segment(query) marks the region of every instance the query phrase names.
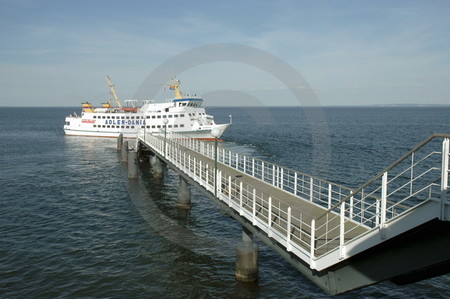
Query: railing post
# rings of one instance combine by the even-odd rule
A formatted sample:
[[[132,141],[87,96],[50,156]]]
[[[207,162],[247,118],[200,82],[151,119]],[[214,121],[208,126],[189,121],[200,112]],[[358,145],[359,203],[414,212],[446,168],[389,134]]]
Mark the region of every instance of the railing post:
[[[243,184],[241,180],[240,184],[240,188],[239,201],[239,211],[241,217],[243,215],[243,211],[242,207],[243,203]]]
[[[221,170],[217,170],[217,196],[220,200],[220,196],[222,192],[222,172]]]
[[[271,237],[272,237],[272,197],[269,197],[268,202],[268,236]]]
[[[414,173],[414,151],[411,155],[411,161],[410,178],[410,195],[414,194],[413,193],[413,189]]]
[[[297,190],[298,176],[296,171],[294,174],[294,195],[298,196],[297,195]]]
[[[262,161],[262,164],[261,169],[262,167],[261,176],[261,180],[264,181],[264,177],[265,169],[264,161]]]
[[[187,165],[188,175],[192,174],[191,173],[191,157],[192,156],[188,155],[188,167]]]
[[[243,159],[243,172],[246,173],[246,157],[244,154]]]
[[[193,168],[193,173],[194,177],[193,175],[194,179],[196,176],[196,167],[197,169],[196,164],[196,157],[194,157],[193,162],[194,163]]]
[[[253,197],[252,214],[252,221],[253,225],[256,225],[256,190],[257,189],[253,188]]]
[[[353,220],[353,198],[354,200],[353,196],[351,196],[349,202],[349,218]],[[352,192],[354,191],[350,191],[350,194],[354,193]]]
[[[275,186],[276,186],[275,173],[275,166],[273,163],[272,170],[272,185]]]
[[[232,204],[232,196],[231,191],[232,189],[231,182],[232,184],[231,175],[229,175],[228,180],[228,194],[229,192],[228,203],[228,204],[230,208],[232,206],[231,202]]]
[[[388,173],[386,172],[385,171],[382,177],[381,199],[380,216],[380,226],[381,238],[384,239],[385,235],[384,228],[386,220],[386,215],[387,187],[387,183]]]
[[[206,176],[206,184],[209,188],[209,164],[206,164],[205,168]]]
[[[255,161],[253,157],[252,159],[252,175],[254,178],[255,174]]]
[[[449,165],[449,151],[450,151],[449,147],[450,141],[449,143],[449,138],[445,138],[443,141],[442,151],[441,182],[441,203],[440,216],[440,220],[446,220],[445,206],[447,198],[448,185]]]
[[[311,269],[315,269],[315,263],[314,258],[315,260],[315,253],[314,255],[315,249],[315,219],[312,219],[311,222],[311,231],[310,250],[310,267]]]
[[[339,237],[339,258],[342,259],[345,257],[345,245],[344,247],[345,239],[345,202],[344,200],[341,204],[340,209],[340,217],[339,232],[340,230]]]
[[[332,205],[332,186],[329,182],[328,187],[328,209],[330,209]]]
[[[280,184],[280,188],[283,189],[284,183],[284,170],[285,169],[281,168],[281,176],[280,181],[281,179]]]
[[[313,202],[313,191],[314,187],[313,182],[314,184],[313,180],[312,176],[311,178],[310,176],[310,201]]]
[[[292,250],[290,242],[291,240],[291,207],[288,207],[287,214],[287,244],[286,248],[289,253]]]

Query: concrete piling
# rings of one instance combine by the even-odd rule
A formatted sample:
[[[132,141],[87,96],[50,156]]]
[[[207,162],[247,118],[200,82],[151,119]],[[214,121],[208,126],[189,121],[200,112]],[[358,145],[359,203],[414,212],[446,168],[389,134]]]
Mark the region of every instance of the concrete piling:
[[[251,233],[244,229],[242,235],[242,242],[237,245],[236,258],[236,277],[239,281],[248,282],[252,282],[257,280],[258,276],[258,250],[257,245],[253,242]]]
[[[128,153],[128,178],[131,179],[137,179],[138,175],[137,158],[137,152],[133,150],[130,150]]]
[[[123,141],[122,145],[121,156],[121,162],[127,162],[128,160],[128,141]]]
[[[123,135],[124,134],[120,133],[117,139],[117,150],[120,151],[122,150],[123,139]]]
[[[163,166],[162,162],[158,157],[154,156],[152,156],[152,157],[150,160],[151,165],[153,170],[154,178],[162,178],[163,176]]]
[[[186,209],[190,209],[191,205],[191,195],[188,183],[184,178],[180,176],[180,184],[177,189],[178,195],[178,201],[177,205],[179,208]]]

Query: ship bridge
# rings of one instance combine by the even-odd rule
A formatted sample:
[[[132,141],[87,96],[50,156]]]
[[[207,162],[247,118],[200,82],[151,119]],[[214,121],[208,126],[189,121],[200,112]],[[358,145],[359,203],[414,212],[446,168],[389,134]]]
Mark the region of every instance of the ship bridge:
[[[140,152],[148,152],[152,155],[156,174],[158,161],[175,170],[181,177],[180,192],[187,183],[196,187],[213,200],[227,213],[241,224],[249,236],[255,236],[272,248],[307,277],[329,294],[337,294],[386,280],[399,284],[404,284],[446,273],[450,270],[450,239],[449,160],[449,135],[439,134],[429,137],[397,161],[386,168],[358,188],[353,189],[272,163],[228,150],[218,145],[218,142],[204,142],[169,132],[158,134],[140,131],[136,145]]]
[[[191,97],[193,98],[188,98],[176,99],[172,100],[176,107],[201,107],[203,102],[203,99],[199,98]]]

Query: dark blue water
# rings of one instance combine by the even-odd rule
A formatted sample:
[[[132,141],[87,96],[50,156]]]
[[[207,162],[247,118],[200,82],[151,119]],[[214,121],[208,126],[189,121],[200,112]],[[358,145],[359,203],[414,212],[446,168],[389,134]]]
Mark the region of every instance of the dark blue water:
[[[142,164],[139,181],[129,181],[115,149],[116,140],[69,137],[65,137],[62,128],[64,117],[72,112],[72,108],[0,108],[0,296],[5,298],[30,297],[185,297],[297,298],[327,297],[322,291],[260,242],[260,276],[258,282],[250,284],[239,283],[234,279],[235,247],[241,236],[240,226],[221,212],[217,206],[194,189],[192,191],[193,208],[187,215],[176,208],[177,175],[169,171],[163,180],[153,179],[147,166]],[[228,115],[233,114],[233,125],[224,136],[224,146],[355,188],[433,133],[450,133],[450,107],[433,108],[311,108],[212,108],[208,110],[220,122],[228,121]],[[387,282],[345,294],[343,298],[366,297],[382,297],[447,298],[450,293],[450,279],[448,275],[401,287]]]

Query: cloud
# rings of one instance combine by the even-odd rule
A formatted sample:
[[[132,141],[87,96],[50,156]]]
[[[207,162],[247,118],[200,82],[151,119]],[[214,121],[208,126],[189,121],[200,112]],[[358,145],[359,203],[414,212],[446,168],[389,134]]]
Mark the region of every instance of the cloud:
[[[295,1],[285,1],[275,4],[266,3],[256,6],[252,3],[235,3],[232,9],[224,4],[207,2],[202,5],[192,6],[177,1],[176,10],[168,3],[149,6],[146,2],[137,2],[130,6],[113,1],[106,7],[96,2],[81,5],[72,3],[68,8],[57,3],[49,6],[49,1],[40,5],[26,1],[13,9],[14,2],[9,2],[2,14],[0,36],[5,41],[0,52],[0,62],[4,66],[0,71],[0,81],[9,83],[3,94],[15,94],[7,88],[18,85],[27,86],[20,91],[26,99],[27,90],[40,91],[39,86],[50,86],[57,82],[64,90],[72,88],[62,78],[69,77],[81,83],[79,88],[92,89],[92,82],[103,81],[104,74],[110,74],[119,86],[137,86],[155,67],[181,52],[203,45],[227,42],[253,46],[279,57],[297,70],[328,103],[357,102],[352,96],[364,97],[364,91],[385,95],[385,100],[378,96],[377,101],[389,101],[389,91],[410,96],[407,90],[413,90],[419,81],[430,98],[447,99],[442,96],[433,97],[433,90],[441,95],[450,78],[450,41],[448,13],[449,5],[441,2],[432,4],[419,2],[399,3],[346,2],[337,4],[330,2],[306,2],[300,5]],[[286,89],[276,79],[258,69],[231,63],[214,63],[183,74],[197,93],[225,89],[276,93]],[[37,79],[41,84],[35,85]]]

